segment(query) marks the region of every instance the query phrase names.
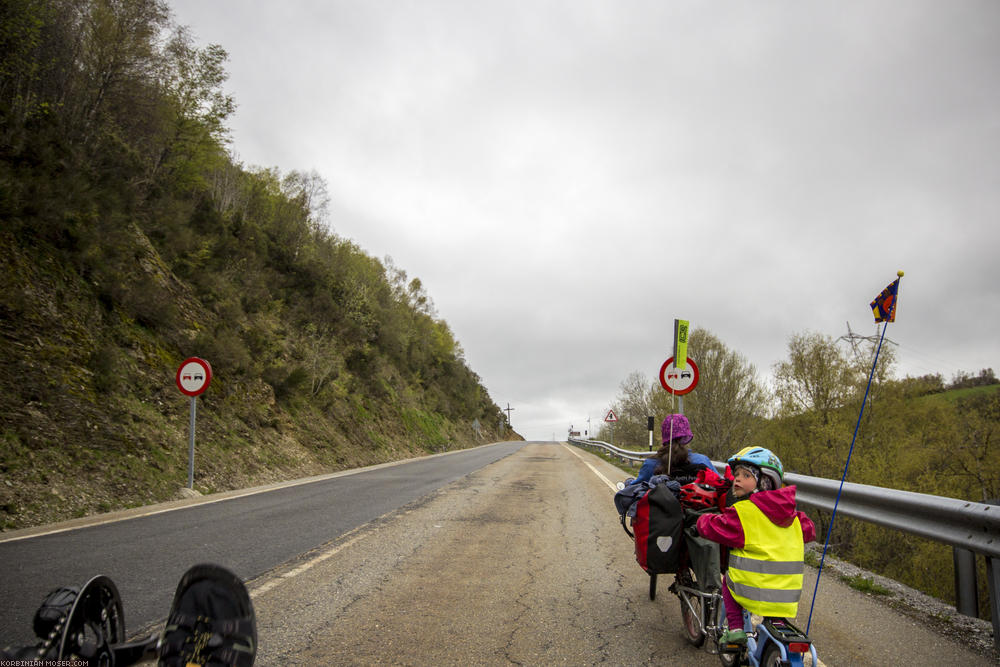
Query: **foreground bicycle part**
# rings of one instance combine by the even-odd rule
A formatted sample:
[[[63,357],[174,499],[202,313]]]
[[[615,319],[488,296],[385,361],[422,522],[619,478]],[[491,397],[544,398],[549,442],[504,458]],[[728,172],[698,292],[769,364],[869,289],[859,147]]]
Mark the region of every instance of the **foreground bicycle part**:
[[[94,667],[123,667],[156,658],[163,665],[173,665],[188,656],[168,650],[171,646],[157,632],[139,641],[127,643],[122,602],[117,588],[110,578],[102,575],[91,579],[79,591],[74,587],[61,587],[47,595],[36,615],[35,630],[42,641],[35,645],[18,648],[7,647],[0,651],[0,661],[15,664],[58,664],[76,662]],[[200,662],[188,660],[182,664],[209,664],[251,667],[256,654],[256,622],[248,592],[241,579],[225,568],[210,563],[191,567],[180,580],[164,635],[176,646],[195,645]]]
[[[63,624],[58,649],[59,660],[85,660],[92,665],[113,666],[115,662],[114,644],[122,642],[125,636],[124,616],[121,599],[117,588],[111,579],[105,576],[96,576],[87,582],[81,590]]]

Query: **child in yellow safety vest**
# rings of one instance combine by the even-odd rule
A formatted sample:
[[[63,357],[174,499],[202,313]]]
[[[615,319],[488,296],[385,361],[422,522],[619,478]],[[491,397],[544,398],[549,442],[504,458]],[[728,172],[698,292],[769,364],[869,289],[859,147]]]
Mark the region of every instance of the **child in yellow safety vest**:
[[[733,477],[732,491],[737,501],[720,514],[704,514],[697,520],[697,532],[703,537],[730,548],[729,563],[722,591],[729,629],[720,639],[720,645],[746,643],[742,617],[743,609],[762,616],[791,617],[796,616],[802,585],[803,573],[804,543],[815,539],[815,526],[808,516],[796,509],[794,486],[783,487],[783,468],[779,458],[766,448],[747,446],[728,460]]]

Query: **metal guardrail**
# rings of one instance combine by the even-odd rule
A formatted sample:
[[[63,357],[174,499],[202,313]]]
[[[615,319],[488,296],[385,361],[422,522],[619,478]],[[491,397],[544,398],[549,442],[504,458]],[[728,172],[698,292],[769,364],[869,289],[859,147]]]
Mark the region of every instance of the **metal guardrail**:
[[[1000,507],[986,504],[887,488],[845,482],[837,509],[838,513],[954,546],[967,549],[994,558],[1000,558]],[[786,483],[797,485],[796,499],[810,506],[832,512],[840,481],[789,473],[785,475]]]
[[[583,446],[592,446],[604,449],[625,460],[640,462],[652,456],[652,452],[637,452],[620,449],[608,443],[601,441],[582,439],[569,438],[568,442]]]
[[[977,615],[974,553],[983,554],[986,558],[995,642],[1000,636],[1000,506],[854,483],[844,482],[837,508],[838,513],[888,528],[951,545],[955,551],[957,610],[971,616]],[[797,487],[796,499],[807,506],[832,512],[841,485],[839,481],[786,472],[785,481]],[[602,449],[625,460],[640,461],[651,456],[651,452],[625,450],[601,441],[570,439],[571,443],[580,446]],[[725,462],[712,462],[721,473],[725,468]]]

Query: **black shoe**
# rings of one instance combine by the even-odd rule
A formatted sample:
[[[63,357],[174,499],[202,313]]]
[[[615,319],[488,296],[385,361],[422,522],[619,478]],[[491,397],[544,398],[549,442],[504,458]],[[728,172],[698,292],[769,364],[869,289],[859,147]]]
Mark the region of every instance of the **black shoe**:
[[[208,667],[251,667],[255,659],[257,640],[254,610],[248,593],[242,581],[235,574],[217,565],[204,564],[194,566],[186,572],[179,583],[171,608],[160,649],[158,666],[163,667],[185,667],[192,664]]]

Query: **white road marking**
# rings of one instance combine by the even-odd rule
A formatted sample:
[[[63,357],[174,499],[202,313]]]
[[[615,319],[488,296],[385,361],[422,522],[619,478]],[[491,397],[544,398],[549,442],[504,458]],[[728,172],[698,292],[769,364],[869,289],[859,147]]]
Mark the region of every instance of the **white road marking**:
[[[358,535],[347,541],[334,547],[328,551],[321,554],[309,561],[295,568],[268,581],[250,592],[251,598],[255,598],[265,593],[279,585],[285,580],[290,579],[304,573],[320,563],[332,557],[342,550],[352,545],[364,536]]]
[[[562,446],[564,447],[580,460],[597,475],[600,479],[604,481],[612,491],[617,491],[616,485],[609,480],[599,471],[571,447],[569,445],[563,444]]]

